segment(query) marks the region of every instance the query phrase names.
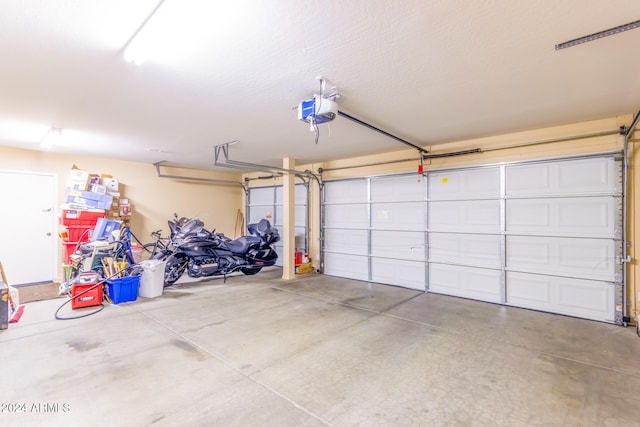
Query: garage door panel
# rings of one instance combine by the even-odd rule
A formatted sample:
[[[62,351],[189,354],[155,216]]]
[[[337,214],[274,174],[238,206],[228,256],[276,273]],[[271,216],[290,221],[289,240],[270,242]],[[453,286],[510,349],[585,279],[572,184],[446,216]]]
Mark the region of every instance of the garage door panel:
[[[372,257],[371,259],[372,267],[372,281],[379,283],[401,286],[419,290],[425,290],[425,264],[422,262],[416,262],[401,260],[387,259]]]
[[[507,220],[507,232],[534,232],[550,234],[598,235],[612,237],[621,234],[621,226],[618,215],[615,216],[617,200],[613,197],[574,197],[570,198],[530,199],[515,199],[507,200],[506,204]]]
[[[249,204],[253,206],[254,205],[274,205],[274,187],[264,187],[262,188],[258,187],[256,188],[251,188],[249,192]]]
[[[616,285],[608,282],[578,279],[513,272],[507,272],[507,288],[506,292],[507,304],[522,307],[610,322],[615,322],[615,297]]]
[[[298,205],[307,205],[307,189],[305,185],[301,184],[296,184],[294,188],[295,204]],[[283,190],[283,186],[275,187],[275,204],[280,205],[284,205]]]
[[[273,206],[249,206],[249,213],[248,224],[258,223],[262,219],[267,219],[275,226],[275,222],[273,217],[274,213]]]
[[[508,166],[506,170],[506,196],[556,195],[563,194],[570,195],[574,194],[619,192],[620,188],[616,162],[612,157],[597,158],[517,165]]]
[[[497,200],[483,200],[481,201],[460,201],[430,202],[428,205],[428,218],[429,230],[434,231],[477,232],[500,233],[500,202]]]
[[[496,167],[486,168],[457,171],[432,172],[428,176],[429,196],[429,200],[464,200],[488,198],[496,198],[500,197],[500,169]]]
[[[326,204],[335,203],[366,203],[368,196],[368,184],[366,180],[348,180],[348,181],[326,182],[324,189],[324,200]]]
[[[307,220],[306,216],[307,214],[307,206],[300,206],[296,205],[294,209],[294,223],[296,227],[305,227]],[[283,228],[284,219],[283,210],[283,206],[276,206],[276,211],[275,222],[277,226]]]
[[[398,230],[425,230],[425,221],[423,212],[424,202],[414,202],[412,203],[379,203],[371,204],[372,228],[375,229]]]
[[[359,280],[368,280],[368,259],[366,256],[348,255],[343,254],[325,253],[325,263],[324,274]]]
[[[423,232],[408,232],[386,231],[377,231],[373,230],[371,234],[371,256],[384,257],[417,261],[424,261],[425,257],[425,237]]]
[[[606,239],[572,238],[527,236],[507,236],[507,268],[544,274],[561,275],[583,278],[615,281],[619,279],[616,265],[614,241]]]
[[[492,302],[501,302],[501,271],[495,270],[433,263],[429,265],[429,291],[463,297]]]
[[[443,233],[431,233],[429,236],[429,261],[434,262],[465,263],[469,265],[498,268],[501,268],[501,245],[502,237],[498,235],[449,234]]]
[[[376,202],[391,202],[400,201],[404,202],[411,201],[425,201],[425,185],[422,179],[418,176],[414,175],[409,176],[389,177],[372,179],[371,184],[371,201]]]
[[[366,204],[360,204],[356,205],[325,205],[325,220],[327,225],[333,227],[355,228],[366,229],[368,226],[368,209]]]
[[[283,212],[282,201],[283,187],[281,186],[258,187],[253,187],[248,189],[247,224],[257,223],[263,218],[269,220],[273,227],[279,231],[282,239],[283,225]],[[306,186],[302,184],[296,184],[295,189],[296,198],[294,231],[295,235],[295,249],[308,250],[306,238],[307,232],[307,195]],[[283,244],[282,240],[272,245],[278,255],[278,259],[276,265],[283,266]]]
[[[368,235],[366,230],[325,229],[325,250],[331,252],[336,252],[348,254],[356,254],[366,256],[368,252]]]

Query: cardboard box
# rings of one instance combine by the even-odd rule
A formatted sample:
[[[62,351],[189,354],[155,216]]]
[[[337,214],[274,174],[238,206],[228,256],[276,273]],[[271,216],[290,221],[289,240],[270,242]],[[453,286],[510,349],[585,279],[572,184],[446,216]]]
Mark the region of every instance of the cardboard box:
[[[120,203],[119,208],[119,215],[122,216],[127,216],[131,215],[131,205],[127,203],[127,204]]]
[[[70,190],[83,191],[88,190],[90,182],[90,176],[89,172],[76,168],[74,165],[70,172],[68,179],[67,186]]]
[[[127,216],[131,215],[131,204],[129,203],[129,199],[120,199],[120,206],[119,204],[120,210],[120,216]]]
[[[90,191],[96,193],[104,195],[106,194],[106,186],[99,184],[91,184]]]
[[[298,274],[304,274],[309,273],[314,271],[312,264],[313,263],[305,263],[299,265],[295,267],[295,273]]]
[[[120,200],[120,198],[116,196],[112,196],[112,200],[111,209],[119,210]]]

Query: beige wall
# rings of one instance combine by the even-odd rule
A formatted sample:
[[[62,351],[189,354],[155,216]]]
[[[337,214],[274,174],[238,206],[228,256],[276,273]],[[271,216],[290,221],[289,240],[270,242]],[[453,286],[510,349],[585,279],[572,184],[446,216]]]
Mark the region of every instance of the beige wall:
[[[144,242],[151,242],[150,232],[162,228],[164,236],[168,234],[167,222],[175,212],[182,216],[198,216],[203,220],[208,229],[215,228],[232,238],[238,210],[242,208],[244,193],[240,186],[226,185],[216,185],[205,183],[163,178],[159,178],[154,165],[86,156],[60,154],[4,147],[0,147],[0,169],[7,170],[31,171],[55,174],[58,178],[58,199],[62,204],[68,174],[73,164],[92,173],[112,175],[120,181],[121,197],[129,198],[132,205],[131,229],[134,235]],[[163,174],[240,181],[240,174],[206,172],[181,169],[162,168]],[[60,249],[58,258],[62,264],[62,253]]]

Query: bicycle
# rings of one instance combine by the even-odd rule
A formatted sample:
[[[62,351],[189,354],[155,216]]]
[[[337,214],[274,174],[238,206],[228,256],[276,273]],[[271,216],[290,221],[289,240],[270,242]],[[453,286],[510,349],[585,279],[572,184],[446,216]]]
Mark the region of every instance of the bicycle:
[[[161,232],[163,230],[156,230],[151,233],[151,236],[156,239],[154,242],[145,244],[142,247],[144,253],[148,254],[148,259],[161,259],[165,257],[173,251],[170,249],[171,243],[171,237],[162,237]]]

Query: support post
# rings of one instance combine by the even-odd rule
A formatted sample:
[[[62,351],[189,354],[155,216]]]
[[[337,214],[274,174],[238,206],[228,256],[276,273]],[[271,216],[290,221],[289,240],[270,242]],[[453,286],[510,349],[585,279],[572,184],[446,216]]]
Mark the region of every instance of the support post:
[[[283,280],[290,280],[295,278],[295,186],[295,175],[290,172],[284,174],[283,179],[283,228],[282,232],[283,240]],[[292,171],[295,167],[295,159],[287,157],[283,159],[283,169]]]

